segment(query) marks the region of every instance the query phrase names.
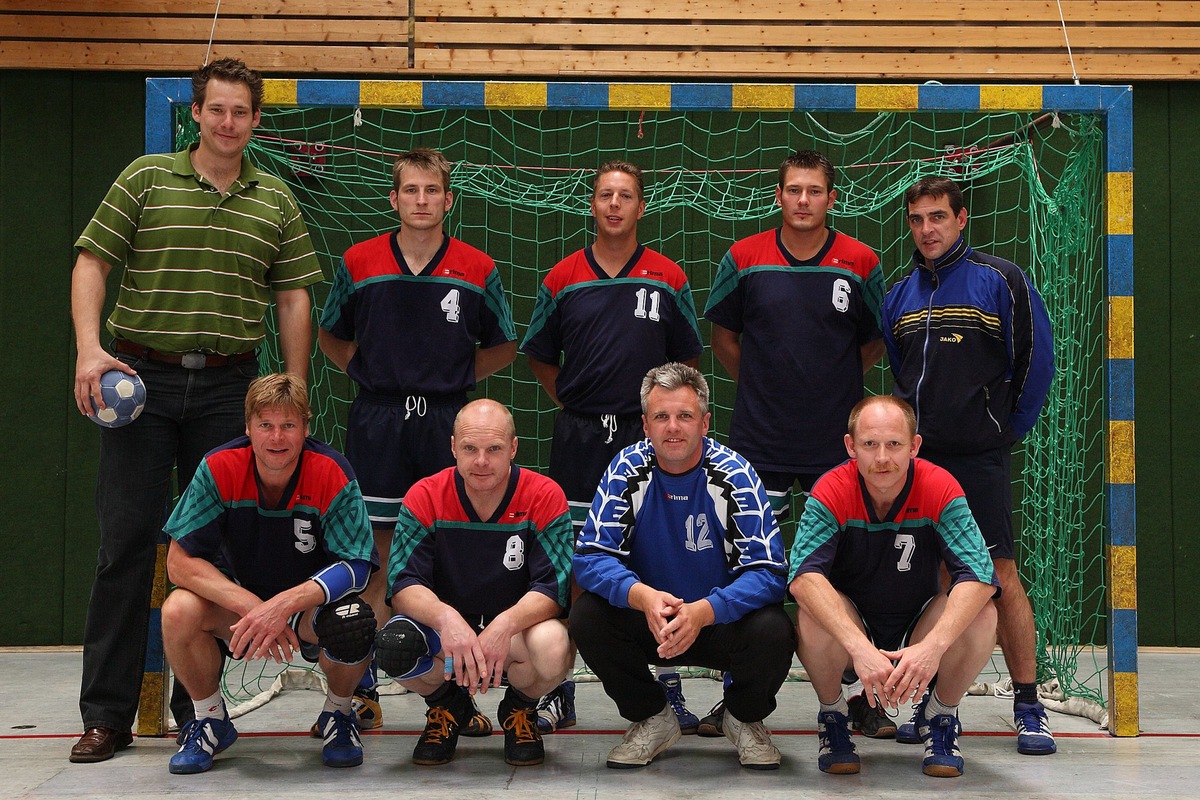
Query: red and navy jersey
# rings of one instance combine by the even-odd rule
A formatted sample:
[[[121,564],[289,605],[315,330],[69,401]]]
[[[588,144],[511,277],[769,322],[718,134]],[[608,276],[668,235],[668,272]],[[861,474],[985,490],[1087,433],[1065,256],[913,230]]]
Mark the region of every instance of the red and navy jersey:
[[[570,590],[570,566],[574,537],[565,495],[551,479],[513,464],[505,496],[489,520],[480,519],[467,496],[463,480],[455,466],[419,481],[407,491],[394,534],[389,561],[389,597],[409,585],[423,585],[472,623],[489,621],[518,602],[527,592],[540,592],[565,608]]]
[[[565,408],[579,414],[640,414],[640,385],[649,369],[670,361],[685,361],[698,357],[703,349],[688,280],[679,265],[662,255],[641,245],[615,278],[608,276],[595,260],[591,247],[578,251],[556,265],[545,278],[537,296],[534,313],[520,350],[533,359],[563,367],[556,381],[557,396]]]
[[[486,348],[516,340],[511,312],[499,273],[492,259],[476,248],[449,236],[421,274],[414,274],[404,260],[394,231],[362,242],[348,249],[337,269],[321,318],[321,327],[339,339],[357,341],[358,347],[347,368],[348,375],[365,390],[388,395],[456,396],[475,387],[476,346]]]
[[[220,564],[231,579],[264,600],[300,584],[325,567],[339,561],[364,560],[377,569],[379,563],[364,501],[350,465],[338,451],[311,437],[306,439],[295,472],[276,506],[268,508],[263,501],[250,440],[245,435],[211,451],[205,457],[163,529],[190,555]]]
[[[852,459],[824,474],[813,488],[798,527],[790,556],[789,584],[799,573],[819,573],[856,605],[863,619],[884,629],[902,630],[916,617],[928,600],[941,592],[940,565],[945,563],[953,585],[963,581],[977,581],[999,587],[991,556],[958,483],[946,470],[918,457],[911,461],[906,484],[885,516],[879,518],[858,470],[857,461]]]
[[[885,284],[878,258],[870,248],[850,237],[831,231],[823,249],[807,262],[795,259],[782,244],[780,228],[738,240],[720,262],[705,312],[706,319],[741,336],[741,355],[737,388],[729,435],[730,446],[749,460],[759,471],[822,472],[846,458],[842,439],[850,410],[864,396],[861,346],[881,337],[880,310]]]

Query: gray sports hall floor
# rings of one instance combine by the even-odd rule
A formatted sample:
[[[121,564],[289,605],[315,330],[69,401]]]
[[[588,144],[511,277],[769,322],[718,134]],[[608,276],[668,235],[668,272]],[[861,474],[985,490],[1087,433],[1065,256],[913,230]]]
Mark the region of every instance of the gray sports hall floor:
[[[174,740],[142,739],[107,763],[71,765],[66,756],[80,729],[76,703],[81,659],[79,651],[32,652],[0,649],[0,798],[133,798],[187,795],[199,798],[452,798],[456,800],[516,796],[546,800],[562,798],[686,798],[734,796],[739,800],[835,796],[903,798],[950,791],[957,798],[1200,798],[1200,688],[1193,681],[1200,672],[1200,651],[1142,651],[1140,677],[1142,738],[1113,739],[1086,719],[1050,714],[1059,745],[1058,755],[1035,758],[1017,755],[1011,731],[1011,701],[988,697],[966,697],[960,713],[968,733],[961,742],[967,773],[959,780],[927,778],[920,773],[921,747],[856,738],[864,766],[860,776],[823,776],[816,767],[815,699],[808,683],[788,683],[780,694],[780,707],[769,721],[785,761],[778,772],[753,772],[739,768],[731,743],[688,736],[644,770],[607,770],[604,757],[626,726],[598,684],[579,684],[579,726],[547,738],[547,762],[540,767],[512,768],[502,762],[500,735],[484,740],[461,739],[455,761],[441,768],[415,767],[408,760],[423,719],[423,703],[412,695],[384,697],[385,728],[365,737],[366,761],[359,769],[334,770],[321,767],[318,742],[303,735],[322,704],[318,692],[292,690],[238,721],[241,738],[202,776],[173,776],[166,769]],[[719,683],[694,677],[683,682],[691,710],[704,713],[719,696]],[[492,715],[500,696],[489,694],[481,705]]]

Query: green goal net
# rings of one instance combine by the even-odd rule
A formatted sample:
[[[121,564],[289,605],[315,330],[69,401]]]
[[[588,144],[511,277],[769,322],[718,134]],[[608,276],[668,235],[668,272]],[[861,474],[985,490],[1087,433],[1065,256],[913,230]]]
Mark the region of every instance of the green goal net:
[[[639,227],[640,241],[678,262],[688,274],[699,310],[705,305],[716,265],[733,240],[779,224],[774,201],[777,166],[794,149],[817,149],[839,166],[832,226],[878,251],[890,286],[907,268],[913,245],[903,217],[903,191],[922,175],[946,174],[965,187],[970,217],[967,233],[972,246],[1024,265],[1045,299],[1054,326],[1057,372],[1046,410],[1013,461],[1019,563],[1034,606],[1039,634],[1039,676],[1045,697],[1102,707],[1103,686],[1106,607],[1103,564],[1104,314],[1104,128],[1100,115],[964,111],[878,113],[761,111],[412,109],[323,105],[266,108],[248,153],[258,165],[288,181],[300,204],[328,275],[349,245],[397,226],[387,199],[393,156],[417,146],[437,147],[454,163],[448,233],[486,251],[500,267],[521,338],[541,279],[555,262],[591,242],[590,183],[597,165],[612,158],[631,160],[647,172],[647,211]],[[511,407],[522,443],[518,459],[527,467],[546,469],[554,411],[520,355],[516,364],[484,382],[476,391]],[[353,386],[317,352],[312,369],[315,434],[340,447]],[[714,387],[714,436],[724,440],[735,388],[706,348],[700,364]],[[258,692],[260,676],[246,669],[225,679],[233,694]],[[181,146],[194,134],[187,108],[176,106],[176,141]],[[884,364],[866,376],[869,392],[888,392],[891,379]],[[1004,668],[998,662],[980,679],[989,690],[1003,689]],[[315,291],[318,310],[328,285]]]

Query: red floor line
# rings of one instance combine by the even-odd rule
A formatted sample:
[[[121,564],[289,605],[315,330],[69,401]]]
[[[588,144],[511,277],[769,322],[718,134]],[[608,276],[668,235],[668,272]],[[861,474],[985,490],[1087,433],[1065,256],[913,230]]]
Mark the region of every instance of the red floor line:
[[[59,734],[0,734],[0,741],[11,741],[53,739],[76,739],[82,734],[76,733]],[[551,736],[595,735],[600,736],[622,736],[626,731],[618,729],[583,729],[576,728],[557,732]],[[239,732],[240,737],[310,737],[309,731],[274,731],[270,732]],[[1056,732],[1055,739],[1117,739],[1104,732],[1085,733],[1079,732]],[[1200,733],[1142,732],[1137,738],[1200,738]],[[420,734],[419,730],[385,731],[376,730],[364,732],[363,736],[416,736]],[[962,735],[966,737],[1012,737],[1014,732],[996,731],[964,731]],[[771,731],[774,736],[811,736],[816,734],[815,730],[784,729]],[[169,736],[139,737],[151,739],[175,738],[173,734]],[[494,732],[491,736],[503,736],[502,732]]]

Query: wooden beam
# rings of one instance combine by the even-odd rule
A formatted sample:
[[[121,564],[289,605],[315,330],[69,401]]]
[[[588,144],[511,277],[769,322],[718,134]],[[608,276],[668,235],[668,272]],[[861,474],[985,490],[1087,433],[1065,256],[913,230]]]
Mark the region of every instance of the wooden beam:
[[[232,46],[214,44],[213,57],[238,56],[267,73],[337,73],[371,75],[403,75],[406,79],[453,76],[506,76],[526,78],[564,77],[600,80],[685,80],[700,76],[725,79],[828,80],[831,76],[856,80],[925,80],[950,76],[961,80],[1057,82],[1072,79],[1066,54],[1023,53],[981,54],[946,52],[714,52],[458,49],[417,48],[414,68],[409,68],[407,46],[290,46],[247,44]],[[0,42],[0,68],[36,66],[51,69],[118,69],[144,71],[187,72],[202,62],[207,44],[35,42]],[[1200,79],[1200,63],[1193,57],[1167,54],[1077,53],[1076,66],[1083,81]]]
[[[221,0],[219,14],[221,18],[257,15],[265,16],[324,17],[346,16],[350,17],[407,18],[409,14],[409,0]],[[192,0],[186,3],[166,3],[161,0],[33,0],[4,0],[3,11],[95,14],[101,11],[116,15],[139,14],[160,16],[169,11],[172,15],[206,17],[211,20],[217,10],[217,0]]]
[[[1052,0],[792,0],[539,0],[416,0],[416,16],[440,18],[623,20],[725,20],[865,22],[986,22],[1004,19],[1059,23],[1059,3]],[[221,0],[220,17],[260,16],[408,18],[409,0]],[[1062,0],[1062,9],[1068,26],[1095,23],[1200,23],[1200,4],[1184,0]],[[163,0],[43,0],[4,0],[4,11],[94,14],[101,10],[111,14],[163,15]],[[171,5],[173,14],[212,18],[217,6],[216,0]]]
[[[0,39],[68,39],[82,41],[134,42],[175,41],[207,41],[212,30],[212,18],[165,16],[23,15],[2,15],[0,19]],[[408,39],[408,19],[291,18],[275,19],[222,18],[218,20],[215,31],[216,40],[224,42],[374,43],[389,44]]]
[[[962,49],[991,51],[1057,49],[1065,48],[1064,32],[1057,26],[1024,24],[966,26],[924,25],[877,25],[873,26],[809,25],[703,24],[681,25],[561,23],[416,22],[415,41],[418,45],[548,46],[654,48],[787,48],[810,49],[861,48],[881,51],[917,48],[931,50]],[[1178,28],[1156,27],[1090,27],[1069,31],[1072,49],[1104,48],[1135,49],[1193,49],[1200,59],[1200,27]]]
[[[988,22],[1002,19],[1060,23],[1059,4],[1054,0],[860,0],[639,0],[522,0],[516,3],[493,0],[415,0],[415,15],[420,18],[506,18],[599,20],[709,20],[822,21],[854,23],[915,22]],[[1150,0],[1062,0],[1063,13],[1068,25],[1104,22],[1200,22],[1200,4],[1178,0],[1162,2]]]
[[[166,45],[155,43],[0,42],[0,68],[35,66],[40,69],[106,69],[190,73],[203,62],[208,43]],[[326,72],[365,75],[410,73],[407,43],[390,46],[351,47],[347,46],[288,46],[247,44],[232,46],[214,42],[212,58],[237,57],[259,70],[269,74]]]
[[[1067,56],[1038,54],[979,55],[952,53],[842,53],[820,52],[756,53],[664,52],[642,51],[621,53],[572,50],[476,50],[420,48],[415,54],[415,74],[501,75],[549,76],[601,80],[648,80],[657,77],[672,81],[697,77],[770,79],[787,81],[828,80],[831,76],[860,80],[926,80],[951,76],[956,80],[1015,80],[1041,82],[1071,81],[1072,76]],[[1158,54],[1098,54],[1076,57],[1076,67],[1083,81],[1165,80],[1200,77],[1200,65],[1195,58]]]

